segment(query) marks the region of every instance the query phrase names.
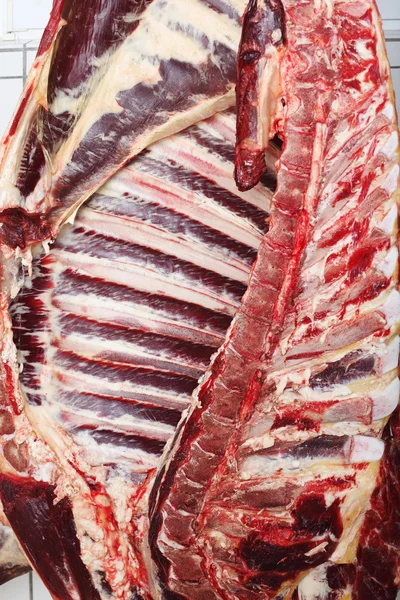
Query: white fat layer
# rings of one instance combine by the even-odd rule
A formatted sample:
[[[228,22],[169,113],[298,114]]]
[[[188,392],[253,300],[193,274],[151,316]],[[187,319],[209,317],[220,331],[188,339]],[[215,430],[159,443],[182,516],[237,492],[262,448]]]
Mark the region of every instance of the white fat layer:
[[[119,417],[105,416],[98,417],[92,410],[79,410],[63,407],[61,420],[68,426],[73,427],[87,426],[100,429],[106,428],[118,433],[132,434],[148,436],[161,441],[166,441],[174,434],[174,427],[159,422],[142,419],[136,419],[128,415],[124,415]],[[53,404],[52,411],[58,413],[56,409],[57,404]],[[54,419],[57,420],[57,414]]]
[[[179,409],[186,408],[189,399],[185,394],[178,395],[173,392],[167,392],[158,388],[149,385],[138,387],[128,381],[118,382],[114,382],[81,372],[77,371],[71,371],[66,368],[59,367],[57,370],[57,376],[63,378],[63,385],[67,389],[85,389],[85,393],[104,394],[118,398],[122,393],[125,398],[134,400],[139,395],[146,397],[148,402],[155,406],[161,406],[173,409]],[[46,386],[49,384],[46,380]]]
[[[259,126],[257,129],[258,145],[262,149],[267,147],[269,139],[274,136],[273,123],[278,111],[278,99],[282,92],[281,87],[279,61],[279,51],[277,47],[272,45],[267,45],[265,54],[258,62],[259,78],[261,90],[259,91],[260,101],[258,108],[259,116],[258,120]],[[278,29],[273,32],[271,37],[278,42],[282,39],[282,31]]]
[[[233,315],[237,307],[237,303],[232,300],[226,293],[219,294],[207,288],[201,289],[201,284],[197,286],[193,280],[187,280],[182,276],[151,269],[147,266],[136,265],[129,260],[123,257],[119,260],[115,258],[106,259],[63,251],[55,250],[54,254],[60,263],[92,276],[107,280],[113,283],[124,285],[130,280],[135,280],[135,289],[157,295],[171,297],[187,303],[191,303],[206,307],[226,314]]]
[[[197,66],[204,64],[217,41],[229,47],[234,47],[238,33],[238,27],[234,20],[209,9],[198,0],[192,0],[190,4],[182,0],[169,0],[167,11],[163,0],[158,0],[149,5],[140,20],[140,24],[128,38],[115,50],[110,50],[100,57],[93,59],[93,65],[96,69],[94,75],[84,83],[82,89],[73,91],[74,95],[67,91],[59,93],[51,108],[57,114],[68,112],[73,115],[78,113],[82,114],[80,121],[85,124],[80,139],[101,116],[108,112],[118,112],[122,110],[117,101],[118,93],[144,82],[148,85],[155,85],[161,78],[157,62],[174,60],[186,62],[189,56],[192,63]],[[82,113],[82,106],[89,91],[95,90],[99,101],[95,111],[87,109]],[[203,33],[198,28],[207,22],[207,45],[202,40]],[[188,31],[195,31],[198,35],[188,35]],[[241,2],[235,2],[240,6]]]
[[[236,258],[228,262],[225,254],[212,247],[198,243],[189,238],[185,239],[182,234],[174,235],[167,231],[163,231],[145,223],[131,219],[116,217],[112,215],[103,215],[82,207],[77,223],[98,232],[123,240],[146,246],[192,263],[243,283],[247,283],[250,267]]]
[[[398,188],[399,180],[399,173],[400,169],[398,164],[395,164],[380,187],[384,190],[391,196]]]
[[[87,121],[86,132],[106,112],[120,112],[121,108],[116,101],[118,93],[135,85],[144,82],[148,85],[156,84],[161,78],[158,67],[154,65],[154,56],[160,61],[176,60],[185,63],[189,58],[196,67],[205,63],[216,42],[233,48],[238,34],[238,27],[234,20],[209,9],[199,0],[191,0],[190,4],[182,0],[169,0],[166,8],[164,0],[157,0],[149,6],[141,17],[139,25],[134,31],[116,50],[108,51],[99,58],[93,58],[92,62],[97,70],[85,84],[77,98],[75,89],[73,96],[69,91],[60,91],[51,108],[55,114],[69,113],[73,115],[81,112],[82,105],[89,90],[96,89],[100,102],[95,111],[91,111],[91,120]],[[199,28],[207,22],[207,44],[204,44],[203,33]],[[236,1],[231,2],[240,10],[244,2]],[[194,31],[197,35],[187,35]]]
[[[235,51],[241,31],[237,22],[226,15],[211,10],[199,0],[192,0],[190,5],[184,0],[169,0],[167,11],[163,0],[156,0],[147,7],[133,33],[116,49],[112,49],[94,61],[95,71],[82,86],[71,93],[62,90],[54,102],[51,110],[59,113],[66,111],[79,117],[70,136],[63,144],[58,153],[57,172],[61,174],[66,166],[71,162],[74,152],[92,127],[104,114],[119,113],[123,110],[118,102],[118,94],[139,84],[156,85],[161,79],[160,60],[187,61],[188,57],[200,71],[212,56],[217,41]],[[234,100],[234,86],[227,87],[226,98],[198,99],[198,104],[186,113],[178,113],[165,124],[158,127],[156,131],[146,131],[140,138],[133,141],[130,156],[135,155],[153,142],[233,104]],[[30,195],[26,205],[28,210],[33,210],[42,199],[43,193],[38,184],[39,195],[35,192]],[[246,4],[242,0],[231,0],[231,4],[241,12]],[[99,100],[95,103],[86,101],[89,94]],[[207,23],[207,34],[198,28]],[[84,200],[93,192],[91,188],[79,202]],[[75,204],[69,212],[77,208]]]
[[[395,225],[397,228],[397,214],[398,212],[396,204],[392,204],[386,216],[377,224],[382,231],[388,235],[392,236],[395,230]]]
[[[241,478],[246,480],[258,477],[271,475],[279,471],[287,475],[294,471],[306,469],[317,463],[334,464],[355,464],[359,463],[379,461],[383,455],[384,445],[382,441],[369,436],[358,435],[354,435],[346,442],[341,450],[337,454],[321,456],[312,454],[305,458],[298,459],[290,457],[283,457],[278,454],[275,456],[252,455],[244,460],[240,468]],[[272,445],[268,438],[268,447]]]
[[[74,441],[80,449],[82,458],[94,468],[100,468],[106,463],[113,462],[122,468],[126,468],[128,472],[140,474],[146,474],[150,471],[158,466],[159,461],[159,457],[139,449],[131,449],[127,447],[119,447],[112,444],[107,444],[101,445],[92,437],[88,431],[83,431],[75,434]]]
[[[253,224],[246,221],[199,192],[193,193],[173,183],[159,179],[149,174],[140,172],[133,163],[121,171],[104,185],[98,192],[107,195],[120,197],[121,191],[126,191],[134,197],[137,195],[142,198],[178,212],[198,221],[204,225],[218,230],[232,238],[251,247],[257,249],[262,237],[261,233],[255,228]],[[176,154],[176,142],[170,151],[174,157],[179,158]],[[265,202],[265,210],[268,209],[269,202]],[[214,158],[210,166],[215,167]],[[153,154],[154,146],[151,151]]]
[[[102,359],[108,357],[112,360],[118,358],[119,362],[127,364],[132,366],[132,368],[153,362],[160,370],[165,370],[168,372],[174,372],[174,366],[180,367],[183,363],[183,359],[180,357],[171,356],[166,349],[155,353],[146,347],[141,346],[139,343],[131,344],[124,340],[116,341],[110,340],[105,337],[92,336],[90,337],[83,336],[76,332],[68,335],[63,335],[57,338],[57,344],[60,349],[77,353],[84,359]],[[199,365],[194,361],[191,363],[189,358],[185,364],[190,367],[195,371],[199,371]],[[42,341],[42,337],[38,335],[38,341]]]
[[[124,326],[141,327],[150,332],[164,334],[180,330],[180,337],[187,339],[197,338],[200,343],[207,343],[212,346],[218,346],[223,340],[220,335],[211,331],[203,331],[190,323],[181,322],[177,324],[175,320],[150,308],[124,302],[117,302],[94,296],[90,296],[90,305],[88,305],[88,297],[82,294],[61,296],[58,302],[60,309],[78,315],[87,316],[100,322],[106,322],[115,323]]]
[[[357,53],[360,57],[361,59],[365,60],[369,60],[374,58],[372,51],[369,46],[369,40],[365,41],[357,40],[355,45]]]
[[[387,158],[392,158],[395,154],[398,148],[399,144],[399,135],[397,131],[393,131],[384,145],[381,149],[381,152],[384,153]]]
[[[398,328],[400,321],[400,293],[394,288],[390,293],[385,303],[380,310],[384,314],[388,326],[396,330]]]
[[[175,160],[184,167],[193,170],[202,176],[214,181],[218,186],[247,201],[251,204],[263,210],[269,210],[270,197],[267,190],[260,185],[260,184],[253,189],[252,193],[239,191],[232,176],[232,164],[217,156],[210,157],[210,152],[205,148],[200,146],[193,140],[185,138],[181,138],[178,145],[175,143],[174,138],[168,138],[160,141],[157,145],[153,146],[151,150],[154,155],[162,159],[166,156],[171,156],[172,151]]]
[[[324,564],[314,569],[303,578],[300,582],[298,588],[299,600],[323,600],[326,596],[326,574]]]
[[[389,341],[387,345],[385,345],[385,350],[380,357],[380,362],[383,375],[387,373],[398,367],[398,359],[400,351],[400,339],[397,334],[393,339]]]
[[[376,485],[376,481],[379,471],[379,461],[370,462],[370,464],[366,470],[358,472],[356,485],[349,489],[344,498],[341,511],[344,525],[344,531],[339,543],[330,560],[334,562],[353,562],[355,559],[354,553],[357,546],[352,544],[358,536],[365,517],[365,513],[368,508],[371,495]]]
[[[373,407],[372,416],[373,420],[383,419],[391,414],[396,408],[399,402],[400,386],[399,378],[396,378],[382,391],[371,392],[371,397],[373,401]]]
[[[398,259],[399,257],[397,248],[393,246],[385,257],[376,267],[388,278],[392,277],[397,267]]]
[[[356,435],[350,440],[349,447],[348,462],[353,463],[371,462],[378,461],[382,458],[384,450],[384,444],[381,440],[366,436]]]

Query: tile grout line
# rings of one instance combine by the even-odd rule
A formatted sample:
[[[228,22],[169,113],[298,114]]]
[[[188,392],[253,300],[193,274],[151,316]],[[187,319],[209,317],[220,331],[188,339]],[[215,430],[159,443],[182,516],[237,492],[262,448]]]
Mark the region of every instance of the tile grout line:
[[[29,600],[34,600],[33,595],[33,575],[32,570],[29,574]]]

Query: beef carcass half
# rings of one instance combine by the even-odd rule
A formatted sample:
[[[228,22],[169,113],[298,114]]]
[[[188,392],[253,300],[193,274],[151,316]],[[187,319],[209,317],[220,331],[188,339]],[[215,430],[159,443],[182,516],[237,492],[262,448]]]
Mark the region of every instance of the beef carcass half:
[[[237,177],[239,188],[249,189],[260,177],[260,159],[269,138],[277,132],[284,142],[271,209],[270,230],[262,240],[247,290],[224,343],[198,389],[189,414],[179,428],[170,451],[164,456],[151,496],[150,556],[156,567],[153,593],[167,599],[193,599],[319,598],[394,598],[398,569],[398,526],[388,523],[397,512],[386,489],[396,483],[399,474],[387,475],[397,450],[388,450],[381,473],[377,474],[385,443],[380,440],[387,418],[397,406],[399,394],[398,363],[399,293],[397,289],[397,211],[399,172],[398,132],[390,79],[376,8],[374,2],[272,0],[249,3],[239,55]],[[262,83],[269,81],[268,64],[279,65],[282,93],[274,96]],[[368,515],[360,539],[360,530],[369,507]],[[268,96],[268,112],[263,109]]]
[[[3,307],[20,286],[18,271],[22,262],[28,265],[34,244],[54,240],[59,224],[121,164],[150,143],[234,103],[235,62],[240,33],[239,19],[246,2],[185,2],[119,2],[106,0],[90,3],[56,2],[20,105],[2,145],[1,191],[2,195]],[[139,205],[131,215],[122,197],[118,212],[95,210],[97,225],[123,242],[140,235],[136,245],[146,242],[155,252],[126,251],[121,263],[132,263],[132,269],[122,268],[124,280],[141,270],[140,280],[153,284],[134,296],[122,285],[115,284],[112,292],[96,288],[92,316],[98,310],[121,326],[120,343],[126,356],[140,346],[146,372],[141,374],[142,384],[164,385],[158,401],[173,404],[173,410],[143,409],[136,412],[150,423],[158,416],[162,424],[149,462],[153,464],[191,392],[191,380],[205,369],[207,352],[220,344],[245,284],[248,270],[265,227],[263,212],[265,198],[259,191],[249,197],[253,205],[244,210],[231,177],[233,140],[232,117],[220,118],[221,132],[213,145],[223,154],[215,166],[217,151],[207,152],[206,130],[197,146],[187,138],[182,148],[182,163],[149,157],[141,176],[136,177]],[[23,397],[16,381],[16,361],[5,314],[4,367],[12,381],[2,416],[3,454],[11,463],[1,469],[5,474],[15,469],[47,482],[52,461],[58,462],[36,430],[28,434],[33,424],[22,415]],[[19,309],[34,330],[45,328],[45,316],[41,316],[41,299],[27,298],[30,280],[12,309],[21,356],[26,352],[31,362],[24,362],[25,374],[48,356],[37,347],[32,349],[18,327]],[[89,594],[71,573],[77,559],[64,553],[65,568],[54,567],[74,597]],[[67,598],[67,590],[45,568],[46,556],[40,569],[31,540],[27,539],[28,555],[54,593]],[[27,510],[43,512],[51,490],[24,486]],[[104,314],[104,300],[110,306],[111,296],[117,297],[119,288],[131,305],[124,303],[119,318]],[[8,549],[14,546],[6,526],[1,557],[7,578],[17,571],[11,568]],[[38,461],[45,464],[45,471],[34,476],[35,450],[25,457],[29,434],[34,442]],[[116,572],[104,578],[119,578],[119,589],[128,586],[123,561],[119,561]],[[126,335],[132,320],[138,336],[126,347]],[[153,380],[151,364],[158,352],[160,376]],[[177,265],[180,270],[164,295],[163,286]],[[110,252],[101,268],[113,270],[114,253]],[[155,335],[147,351],[144,332],[155,330]],[[198,264],[213,262],[211,269],[192,268],[192,257]],[[43,427],[52,438],[57,428],[48,420]],[[91,286],[80,295],[84,307],[87,302]],[[43,529],[49,528],[50,508],[42,522]],[[116,376],[123,358],[114,356]],[[51,276],[38,280],[52,288]],[[34,344],[44,340],[46,333],[37,334]],[[158,209],[151,200],[155,195],[163,208]],[[72,531],[72,551],[79,557]],[[198,165],[192,173],[191,164],[196,156]],[[159,252],[169,246],[163,261]],[[164,151],[174,150],[173,139]],[[17,417],[14,424],[7,405]],[[27,563],[17,558],[13,566]],[[214,268],[219,275],[211,282]],[[57,535],[50,526],[48,536]],[[92,267],[99,268],[99,256]],[[181,381],[183,371],[189,377]]]
[[[23,99],[4,142],[2,170],[3,340],[2,452],[0,496],[7,517],[23,549],[53,595],[61,600],[122,598],[215,599],[300,598],[304,600],[351,598],[394,598],[397,569],[397,420],[391,419],[385,429],[386,451],[379,438],[398,399],[398,315],[396,230],[398,169],[398,140],[388,71],[376,8],[372,2],[251,1],[246,12],[239,58],[236,178],[240,192],[233,181],[234,116],[228,110],[177,135],[175,132],[232,105],[240,18],[245,2],[173,0],[139,2],[97,0],[83,10],[81,2],[57,2]],[[208,369],[190,407],[160,462],[165,442],[171,438],[199,377]],[[89,196],[72,225],[65,225],[46,256],[40,250]],[[272,201],[270,232],[265,224],[275,183],[273,163],[278,159],[278,186]],[[283,154],[268,142],[276,133],[284,142]],[[242,304],[240,300],[259,246],[258,254]],[[162,137],[133,161],[121,169],[127,160]],[[97,193],[93,191],[120,169]]]

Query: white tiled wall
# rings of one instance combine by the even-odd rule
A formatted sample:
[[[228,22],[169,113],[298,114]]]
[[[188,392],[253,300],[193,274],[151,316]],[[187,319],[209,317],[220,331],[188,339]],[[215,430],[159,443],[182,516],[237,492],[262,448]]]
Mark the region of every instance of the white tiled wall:
[[[0,53],[0,77],[23,77],[23,62],[22,51],[17,52],[13,51],[25,44],[30,48],[34,48],[40,36],[40,30],[44,25],[52,3],[52,0],[0,0],[0,46],[9,50],[6,54]],[[388,39],[388,48],[389,58],[393,67],[393,77],[397,98],[398,109],[400,114],[400,0],[378,0],[384,22],[384,26]],[[51,600],[50,596],[37,576],[26,575],[0,587],[0,600]],[[0,79],[0,138],[7,125],[22,89],[22,79]],[[27,53],[27,70],[32,63],[35,53],[33,49]]]
[[[51,600],[51,597],[41,581],[36,575],[31,574],[20,577],[0,587],[0,600]]]

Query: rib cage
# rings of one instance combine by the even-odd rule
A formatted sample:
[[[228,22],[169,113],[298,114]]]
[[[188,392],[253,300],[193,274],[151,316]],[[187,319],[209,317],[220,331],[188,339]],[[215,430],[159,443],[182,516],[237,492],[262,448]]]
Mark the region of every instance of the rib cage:
[[[199,378],[207,368],[211,355],[222,342],[232,316],[239,305],[256,251],[256,247],[266,229],[267,212],[260,207],[262,197],[267,208],[269,189],[261,187],[240,197],[221,187],[232,164],[234,113],[228,113],[214,118],[151,148],[115,176],[79,211],[73,226],[66,226],[48,255],[41,256],[35,261],[32,283],[23,290],[12,307],[14,338],[25,364],[21,380],[30,404],[48,412],[85,450],[88,462],[100,465],[110,461],[120,465],[128,460],[129,468],[144,473],[156,467],[164,444],[171,436]],[[209,215],[218,215],[226,230],[226,234],[211,228]],[[207,178],[198,162],[201,155],[208,170],[212,165],[212,179]],[[196,216],[204,222],[191,219],[191,202],[202,207]],[[171,195],[181,201],[178,205],[171,203]],[[230,134],[227,140],[220,131]]]
[[[131,486],[121,494],[130,505],[143,495],[149,484],[146,479],[157,466],[165,443],[173,434],[183,410],[188,407],[198,379],[207,369],[211,356],[221,343],[243,293],[258,244],[266,230],[271,189],[262,184],[248,193],[235,194],[227,173],[232,172],[235,114],[228,111],[150,148],[117,174],[79,210],[72,225],[66,225],[47,254],[40,252],[33,262],[33,275],[11,306],[15,342],[25,364],[20,379],[28,401],[31,418],[35,423],[47,423],[47,431],[60,430],[62,446],[70,439],[77,454],[97,481],[105,481],[105,495],[113,499],[122,478],[132,480]],[[270,187],[274,187],[275,173],[271,170],[265,180]],[[92,548],[87,540],[85,546],[88,562]],[[271,146],[271,164],[278,151]],[[126,565],[124,584],[128,581],[129,569]],[[77,507],[75,517],[79,523],[80,511]],[[98,472],[105,469],[106,479]]]

